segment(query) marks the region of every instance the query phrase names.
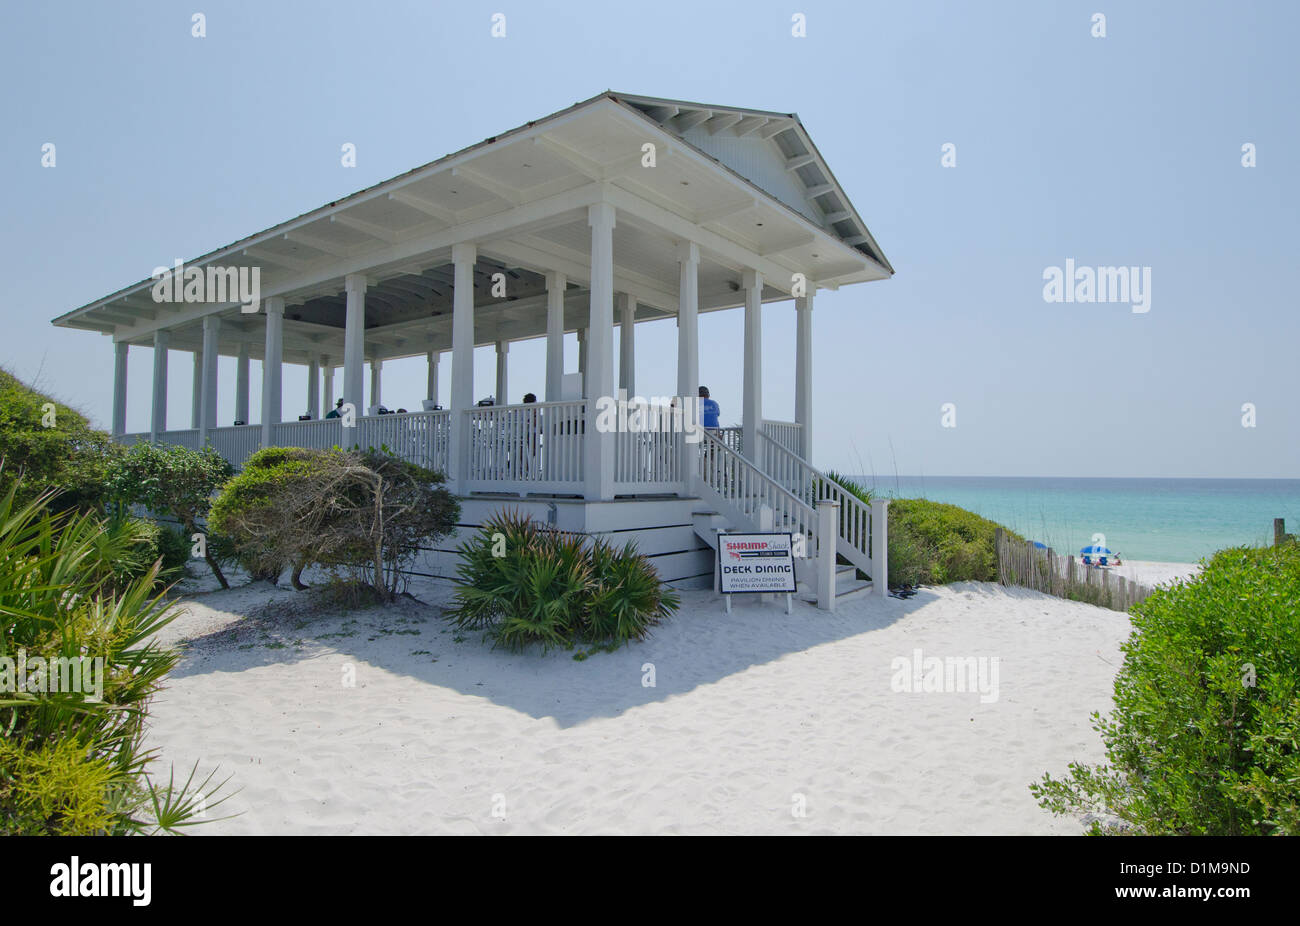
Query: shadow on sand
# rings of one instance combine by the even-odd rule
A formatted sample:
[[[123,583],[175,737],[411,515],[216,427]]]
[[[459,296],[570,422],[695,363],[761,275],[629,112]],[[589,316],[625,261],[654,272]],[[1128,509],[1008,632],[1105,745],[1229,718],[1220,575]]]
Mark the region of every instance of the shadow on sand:
[[[654,630],[652,637],[610,653],[594,652],[579,662],[573,653],[588,649],[512,652],[491,648],[477,632],[458,632],[441,614],[452,593],[450,583],[427,581],[411,590],[416,596],[389,605],[339,613],[339,609],[321,610],[311,595],[265,584],[189,595],[184,601],[229,614],[227,625],[186,636],[184,626],[178,627],[185,655],[171,677],[178,678],[215,672],[238,673],[249,669],[319,660],[320,670],[339,677],[341,665],[351,662],[452,690],[569,727],[595,718],[616,716],[632,708],[681,695],[734,674],[826,644],[881,629],[921,609],[938,596],[926,588],[908,600],[863,595],[840,602],[832,613],[796,599],[792,614],[785,615],[783,598],[765,603],[750,595],[737,599],[730,616],[721,600],[710,591],[684,591],[679,612]],[[653,671],[654,685],[645,684]]]

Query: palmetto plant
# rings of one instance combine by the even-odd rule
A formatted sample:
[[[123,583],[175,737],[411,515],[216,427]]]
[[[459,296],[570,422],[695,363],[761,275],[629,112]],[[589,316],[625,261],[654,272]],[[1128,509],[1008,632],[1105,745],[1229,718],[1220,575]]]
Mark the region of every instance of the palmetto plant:
[[[124,579],[114,559],[132,539],[129,530],[106,534],[104,524],[94,513],[50,513],[50,492],[21,507],[15,504],[17,485],[12,485],[0,503],[0,705],[0,832],[57,835],[174,832],[199,821],[198,814],[220,802],[211,776],[195,784],[193,773],[179,789],[173,779],[164,787],[150,781],[150,767],[156,756],[142,747],[148,701],[179,656],[151,638],[175,617],[167,600],[154,591],[158,562],[136,579]],[[39,686],[15,684],[14,661],[35,658],[103,658],[102,691],[45,691]]]
[[[619,644],[646,637],[650,627],[669,615],[680,605],[678,595],[662,586],[652,567],[631,544],[619,551],[602,541],[544,528],[524,515],[509,511],[497,513],[462,548],[455,606],[447,614],[459,627],[484,629],[494,644],[517,650],[538,642],[544,650],[583,641]]]

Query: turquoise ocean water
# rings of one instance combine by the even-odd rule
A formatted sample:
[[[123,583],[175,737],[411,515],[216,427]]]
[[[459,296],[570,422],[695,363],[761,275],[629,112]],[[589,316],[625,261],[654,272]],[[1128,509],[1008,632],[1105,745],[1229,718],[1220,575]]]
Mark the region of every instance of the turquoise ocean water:
[[[955,504],[1009,527],[1028,538],[1044,542],[1059,552],[1075,551],[1092,542],[1094,533],[1105,534],[1105,544],[1122,556],[1141,561],[1194,562],[1226,546],[1271,544],[1273,519],[1284,516],[1288,533],[1300,534],[1300,480],[1241,479],[1123,479],[1115,478],[854,476],[883,496],[918,497]]]

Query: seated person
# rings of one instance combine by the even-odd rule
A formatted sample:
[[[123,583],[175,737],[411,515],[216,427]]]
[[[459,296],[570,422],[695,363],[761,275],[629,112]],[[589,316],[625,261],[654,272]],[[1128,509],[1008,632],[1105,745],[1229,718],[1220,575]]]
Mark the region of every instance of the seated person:
[[[344,398],[339,398],[336,402],[335,408],[330,410],[325,416],[326,419],[337,419],[341,417],[340,409],[344,403]]]

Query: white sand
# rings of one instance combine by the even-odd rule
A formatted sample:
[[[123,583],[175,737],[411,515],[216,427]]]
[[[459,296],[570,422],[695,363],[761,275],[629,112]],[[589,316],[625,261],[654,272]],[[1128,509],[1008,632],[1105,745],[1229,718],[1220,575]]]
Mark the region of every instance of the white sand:
[[[1110,567],[1110,571],[1124,576],[1141,584],[1153,588],[1159,585],[1167,584],[1177,579],[1192,578],[1200,572],[1201,567],[1197,564],[1123,560],[1122,565]]]
[[[685,592],[682,611],[642,644],[576,662],[568,652],[515,654],[491,650],[472,633],[459,642],[436,608],[413,603],[334,616],[294,617],[304,596],[262,585],[194,596],[167,636],[194,639],[152,711],[150,741],[179,770],[221,768],[241,791],[211,815],[240,811],[242,815],[199,828],[209,834],[631,833],[1073,834],[1083,825],[1042,812],[1026,787],[1046,771],[1061,774],[1070,760],[1098,761],[1103,751],[1088,714],[1111,707],[1111,685],[1129,627],[1125,615],[1032,592],[966,582],[902,600],[859,596],[831,615],[797,601],[791,617],[775,604],[739,604],[730,617],[708,592]],[[974,692],[902,693],[891,691],[891,660],[917,648],[927,656],[999,657],[999,699],[987,704]],[[412,590],[426,601],[445,602],[449,587],[431,583]],[[273,619],[239,617],[274,598],[279,608]],[[657,687],[643,687],[644,664],[654,665]],[[796,794],[806,799],[806,817],[791,814]],[[356,686],[341,684],[346,666],[356,667]]]

